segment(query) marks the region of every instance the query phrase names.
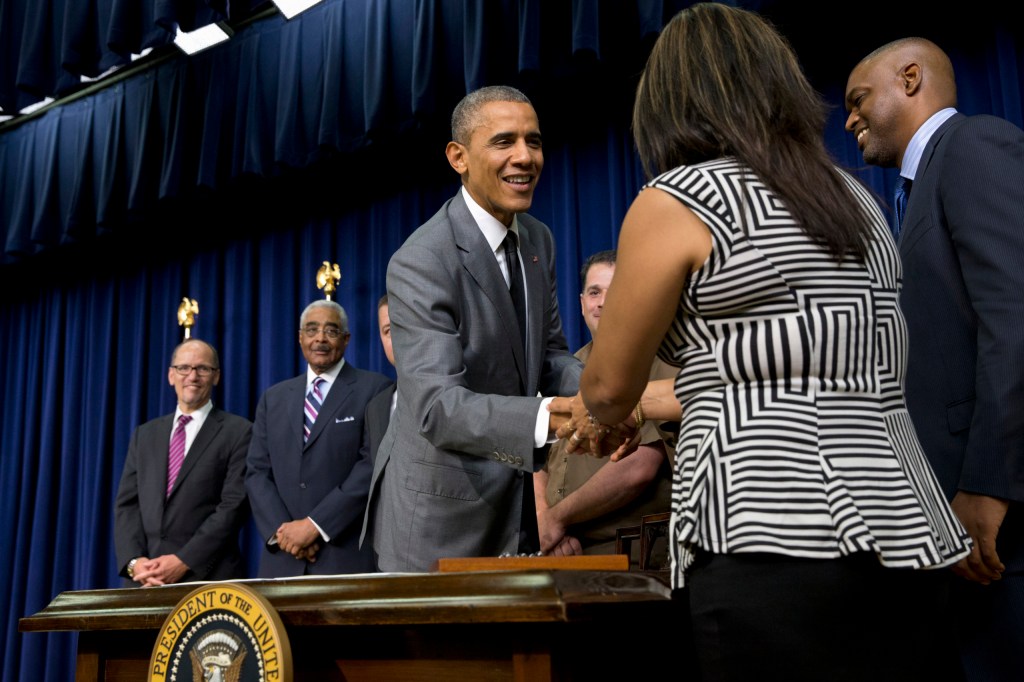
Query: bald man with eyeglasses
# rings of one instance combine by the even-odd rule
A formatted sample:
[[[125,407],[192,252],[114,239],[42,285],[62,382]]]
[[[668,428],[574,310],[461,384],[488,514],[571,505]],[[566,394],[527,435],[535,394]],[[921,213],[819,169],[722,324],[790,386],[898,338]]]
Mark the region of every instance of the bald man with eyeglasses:
[[[115,502],[115,550],[119,574],[132,584],[147,587],[187,581],[247,578],[237,538],[250,513],[244,488],[245,460],[251,437],[251,421],[217,408],[211,400],[212,389],[220,382],[219,356],[213,346],[199,339],[190,339],[176,346],[166,375],[178,398],[175,412],[151,420],[138,427],[132,436]]]
[[[258,530],[265,541],[258,572],[260,578],[371,572],[377,568],[371,549],[359,547],[359,536],[368,495],[372,466],[363,425],[366,405],[393,382],[382,374],[354,368],[343,356],[350,339],[347,314],[335,301],[319,300],[307,306],[300,318],[298,339],[308,366],[306,373],[271,386],[263,394],[258,404],[247,461],[246,486]]]

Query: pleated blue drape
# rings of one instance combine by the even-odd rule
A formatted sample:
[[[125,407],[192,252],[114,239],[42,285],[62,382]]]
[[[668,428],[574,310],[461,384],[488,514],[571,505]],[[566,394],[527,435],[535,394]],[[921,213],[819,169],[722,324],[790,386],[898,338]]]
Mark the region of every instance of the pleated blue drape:
[[[277,14],[241,27],[230,42],[189,58],[169,54],[150,68],[0,132],[0,350],[6,373],[0,389],[0,512],[0,677],[5,680],[71,680],[74,672],[74,635],[18,633],[18,619],[36,612],[63,590],[117,587],[112,546],[112,504],[131,433],[143,421],[172,411],[175,397],[165,378],[171,350],[183,335],[174,314],[183,296],[201,304],[194,333],[219,349],[224,370],[213,400],[225,409],[251,418],[262,390],[305,369],[297,342],[298,314],[307,303],[322,296],[312,277],[323,260],[338,262],[343,275],[336,298],[348,311],[353,335],[346,357],[353,365],[393,375],[376,339],[376,301],[383,291],[387,261],[409,233],[434,213],[459,185],[443,154],[451,107],[467,90],[501,81],[521,87],[535,100],[545,137],[545,166],[531,213],[551,225],[556,236],[560,303],[570,347],[588,340],[578,309],[578,268],[589,254],[615,245],[620,221],[643,181],[629,130],[632,90],[650,45],[667,19],[688,2],[599,0],[329,0],[288,22]],[[0,2],[0,108],[23,100],[26,83],[43,94],[57,94],[69,75],[93,75],[145,48],[167,49],[170,25],[252,14],[262,3],[153,0]],[[968,32],[932,35],[951,52],[960,85],[960,108],[967,113],[994,113],[1022,125],[1021,34],[995,19]],[[833,108],[825,141],[839,163],[855,169],[881,197],[887,197],[895,171],[864,167],[852,136],[844,131],[843,91],[851,54],[859,56],[892,37],[929,32],[910,21],[854,38],[841,26],[804,25],[803,57]],[[262,545],[251,526],[242,535],[251,569]],[[798,32],[798,13],[787,12],[780,27]],[[768,10],[782,2],[733,3]]]
[[[187,31],[218,21],[243,21],[270,5],[268,0],[94,0],[5,0],[0,7],[0,110],[14,112],[45,97],[60,97],[81,88],[81,76],[94,78],[114,67],[121,67],[131,63],[131,54],[139,54],[145,49],[163,46],[173,40],[177,25]]]
[[[219,190],[245,176],[267,178],[356,151],[379,148],[415,131],[446,129],[450,108],[467,91],[493,82],[513,82],[537,96],[582,68],[619,78],[638,72],[652,31],[685,2],[663,3],[501,1],[381,0],[373,1],[326,1],[288,22],[278,15],[240,27],[231,41],[188,59],[163,42],[165,59],[151,69],[1,133],[0,172],[5,199],[0,205],[0,227],[3,231],[1,265],[109,230],[126,230],[164,201],[194,196],[198,190]],[[80,4],[51,0],[22,11],[34,18],[82,15],[67,38],[82,57],[52,68],[36,56],[47,52],[37,42],[70,50],[47,30],[20,56],[21,68],[41,72],[31,90],[54,96],[61,93],[43,73],[94,75],[111,60],[112,45],[149,46],[139,27],[188,27],[228,16],[226,3],[174,0],[144,2],[134,10],[111,0]],[[603,94],[615,96],[619,110],[631,93],[621,86]],[[558,113],[545,110],[545,97],[538,97],[538,110],[545,117]],[[88,45],[103,33],[108,43]]]

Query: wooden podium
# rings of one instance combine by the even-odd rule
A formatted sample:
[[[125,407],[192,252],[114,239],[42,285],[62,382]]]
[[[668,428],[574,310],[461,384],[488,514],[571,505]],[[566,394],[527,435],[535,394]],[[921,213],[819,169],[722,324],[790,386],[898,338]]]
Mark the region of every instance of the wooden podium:
[[[512,570],[363,575],[238,582],[261,593],[277,611],[289,634],[295,682],[358,682],[364,680],[433,681],[437,680],[542,682],[554,680],[633,679],[651,658],[663,657],[677,639],[682,607],[671,599],[670,590],[659,577],[637,572],[516,568]],[[178,601],[196,587],[197,583],[148,589],[133,588],[63,592],[41,611],[18,622],[21,632],[78,631],[77,682],[144,680],[157,632]]]

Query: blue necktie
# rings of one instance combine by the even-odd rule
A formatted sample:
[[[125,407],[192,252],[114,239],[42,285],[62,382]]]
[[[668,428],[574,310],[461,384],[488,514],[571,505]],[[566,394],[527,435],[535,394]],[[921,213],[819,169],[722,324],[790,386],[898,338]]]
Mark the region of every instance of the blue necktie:
[[[893,232],[894,239],[898,239],[905,216],[907,203],[912,184],[912,181],[902,176],[899,176],[895,186],[895,199],[896,219],[895,228]]]

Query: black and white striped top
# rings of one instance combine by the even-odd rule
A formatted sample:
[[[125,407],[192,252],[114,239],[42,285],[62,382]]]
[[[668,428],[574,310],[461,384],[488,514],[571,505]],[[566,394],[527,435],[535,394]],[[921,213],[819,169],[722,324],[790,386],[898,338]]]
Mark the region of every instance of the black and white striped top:
[[[712,254],[686,286],[675,320],[659,351],[662,358],[681,367],[675,390],[683,406],[673,493],[673,584],[680,587],[696,546],[718,553],[765,552],[811,558],[833,558],[861,551],[875,552],[885,566],[918,568],[950,565],[969,552],[968,536],[946,502],[918,443],[902,394],[906,349],[905,323],[897,304],[901,273],[898,255],[883,217],[871,195],[850,176],[846,176],[870,221],[874,237],[864,263],[850,256],[840,263],[799,228],[779,198],[735,159],[727,158],[672,170],[649,183],[680,199],[703,220],[712,234]]]

